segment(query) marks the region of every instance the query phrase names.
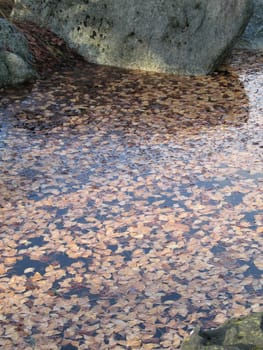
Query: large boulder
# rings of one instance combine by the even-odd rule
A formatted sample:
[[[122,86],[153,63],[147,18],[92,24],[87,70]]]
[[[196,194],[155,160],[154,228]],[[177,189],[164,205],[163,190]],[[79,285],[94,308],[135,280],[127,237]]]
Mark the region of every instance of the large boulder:
[[[263,49],[263,0],[254,0],[254,12],[252,17],[243,35],[239,41],[238,40],[237,46],[238,48],[257,49]]]
[[[15,85],[21,83],[29,81],[36,77],[36,73],[32,67],[31,64],[33,57],[29,50],[27,41],[25,37],[13,24],[9,23],[6,19],[0,18],[0,87],[8,85]]]
[[[79,53],[91,62],[99,64],[169,73],[190,74],[198,75],[210,73],[219,65],[224,57],[244,30],[252,13],[252,0],[143,0],[100,0],[92,1],[78,0],[74,1],[66,0],[57,1],[45,0],[17,0],[13,16],[20,18],[40,21],[62,36],[70,46],[76,48]]]
[[[233,319],[228,321],[218,328],[207,330],[196,329],[190,337],[184,341],[181,350],[263,350],[263,313],[255,313],[248,316],[237,319]]]

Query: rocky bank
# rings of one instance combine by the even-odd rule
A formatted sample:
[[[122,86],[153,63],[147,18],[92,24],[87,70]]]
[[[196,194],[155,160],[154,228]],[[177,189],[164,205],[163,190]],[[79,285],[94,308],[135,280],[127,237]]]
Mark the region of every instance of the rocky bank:
[[[253,0],[191,0],[150,0],[146,1],[136,0],[109,0],[89,1],[79,0],[75,1],[17,0],[13,14],[17,18],[35,20],[50,28],[56,33],[63,37],[68,44],[75,49],[90,62],[105,65],[170,73],[197,75],[207,74],[211,72],[219,65],[245,29],[252,13],[253,7]]]

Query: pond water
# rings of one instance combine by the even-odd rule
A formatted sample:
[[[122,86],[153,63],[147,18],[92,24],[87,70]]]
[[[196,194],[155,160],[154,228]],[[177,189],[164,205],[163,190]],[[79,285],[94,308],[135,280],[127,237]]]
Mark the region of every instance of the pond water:
[[[0,190],[0,346],[4,349],[93,349],[176,349],[195,326],[214,327],[231,317],[245,315],[252,311],[262,311],[263,281],[263,62],[262,52],[243,52],[236,51],[220,71],[208,77],[182,77],[123,70],[80,63],[71,70],[58,71],[46,80],[40,80],[33,85],[1,91],[0,100]]]

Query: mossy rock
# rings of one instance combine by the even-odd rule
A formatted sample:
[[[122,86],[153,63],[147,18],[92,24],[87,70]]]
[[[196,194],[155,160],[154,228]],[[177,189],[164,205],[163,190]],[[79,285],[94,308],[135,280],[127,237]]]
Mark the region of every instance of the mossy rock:
[[[0,87],[11,85],[15,85],[31,81],[36,78],[36,73],[26,61],[22,57],[10,52],[6,51],[0,51]]]
[[[28,43],[26,37],[19,31],[17,27],[5,19],[4,18],[0,18],[0,50],[7,51],[11,52],[21,57],[25,61],[30,64],[32,63],[34,59],[32,54],[29,49]]]
[[[5,19],[0,17],[0,87],[8,85],[14,85],[30,81],[38,76],[32,66],[33,56],[29,49],[27,40],[23,34],[12,24]]]
[[[221,326],[217,328],[209,330],[204,330],[197,328],[189,338],[184,341],[181,350],[263,350],[263,313],[255,313],[248,316],[236,319],[229,320]]]

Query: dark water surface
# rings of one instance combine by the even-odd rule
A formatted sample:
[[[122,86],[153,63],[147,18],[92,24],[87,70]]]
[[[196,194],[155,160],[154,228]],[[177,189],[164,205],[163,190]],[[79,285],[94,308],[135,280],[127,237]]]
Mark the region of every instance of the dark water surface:
[[[78,63],[73,70],[57,72],[50,78],[16,90],[10,88],[0,92],[0,223],[0,346],[4,349],[177,349],[183,339],[197,324],[213,328],[228,318],[263,310],[263,119],[263,52],[236,52],[220,72],[207,77],[182,77],[130,71]]]

